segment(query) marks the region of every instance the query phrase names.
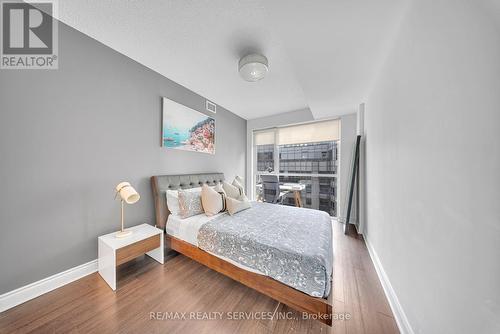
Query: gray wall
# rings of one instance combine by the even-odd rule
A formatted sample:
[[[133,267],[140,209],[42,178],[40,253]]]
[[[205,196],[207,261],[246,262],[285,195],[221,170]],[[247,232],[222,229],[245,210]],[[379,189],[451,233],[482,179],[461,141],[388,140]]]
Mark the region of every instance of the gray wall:
[[[115,231],[119,226],[119,202],[113,199],[115,185],[124,180],[130,181],[142,196],[138,203],[126,207],[126,224],[130,226],[143,222],[154,224],[154,212],[149,179],[150,175],[201,172],[224,172],[227,178],[245,174],[246,121],[219,106],[216,116],[217,132],[217,155],[169,150],[160,147],[161,95],[204,113],[204,98],[65,25],[59,24],[60,54],[59,70],[47,71],[0,70],[0,225],[0,294],[97,258],[97,235]]]
[[[487,1],[443,0],[418,0],[410,7],[394,46],[366,103],[365,126],[366,133],[367,217],[365,236],[376,252],[415,333],[500,333],[500,147],[500,27]]]

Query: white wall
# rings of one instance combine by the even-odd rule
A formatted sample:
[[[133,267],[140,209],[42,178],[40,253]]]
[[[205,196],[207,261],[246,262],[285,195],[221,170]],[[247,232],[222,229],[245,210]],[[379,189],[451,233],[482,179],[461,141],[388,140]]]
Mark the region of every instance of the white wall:
[[[495,13],[486,1],[444,0],[418,0],[411,5],[391,52],[366,103],[365,128],[366,134],[367,218],[365,235],[378,257],[415,333],[500,333],[500,43],[500,27]]]
[[[301,110],[289,112],[271,116],[249,120],[247,122],[247,173],[246,177],[247,193],[252,199],[254,190],[251,184],[252,181],[253,155],[252,151],[253,131],[256,130],[315,121],[310,110],[307,108]],[[349,171],[352,147],[354,145],[356,133],[356,114],[347,114],[338,117],[341,121],[340,159],[339,172],[338,207],[341,214],[344,206],[345,192]],[[345,155],[343,152],[347,152]]]

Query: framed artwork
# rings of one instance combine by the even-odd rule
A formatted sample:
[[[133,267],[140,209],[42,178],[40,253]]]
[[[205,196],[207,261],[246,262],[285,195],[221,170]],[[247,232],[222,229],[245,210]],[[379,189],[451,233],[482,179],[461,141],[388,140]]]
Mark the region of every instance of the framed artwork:
[[[199,152],[211,154],[215,154],[215,140],[216,124],[215,119],[169,99],[162,97],[162,146],[167,148]]]

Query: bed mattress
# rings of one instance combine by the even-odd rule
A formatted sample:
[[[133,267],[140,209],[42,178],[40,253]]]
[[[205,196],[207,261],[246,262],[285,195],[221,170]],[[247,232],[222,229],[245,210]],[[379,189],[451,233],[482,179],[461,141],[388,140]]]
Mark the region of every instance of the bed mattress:
[[[330,293],[333,257],[331,217],[325,212],[317,210],[264,203],[254,202],[251,208],[240,212],[232,216],[226,215],[219,216],[201,225],[198,231],[198,247],[217,256],[223,256],[245,266],[261,272],[266,275],[291,287],[315,297],[327,297]]]
[[[183,219],[180,216],[171,214],[167,219],[166,228],[166,233],[176,238],[184,241],[198,247],[198,234],[200,227],[204,225],[204,224],[221,216],[228,215],[227,213],[222,213],[212,216],[208,216],[204,214],[197,215]],[[242,269],[259,274],[264,275],[263,273],[258,270],[248,267],[221,255],[215,254],[209,251],[207,252],[224,260]]]
[[[183,219],[175,215],[170,215],[167,221],[166,228],[167,234],[187,242],[242,269],[270,277],[291,287],[315,297],[326,297],[330,294],[333,257],[332,236],[332,224],[330,216],[324,212],[316,210],[256,202],[252,202],[252,207],[231,216],[227,213],[223,213],[209,217],[203,214]]]

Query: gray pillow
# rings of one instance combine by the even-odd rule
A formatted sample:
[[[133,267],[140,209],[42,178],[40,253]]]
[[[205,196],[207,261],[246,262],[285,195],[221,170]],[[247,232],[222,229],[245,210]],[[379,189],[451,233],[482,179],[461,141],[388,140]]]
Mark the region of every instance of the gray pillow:
[[[178,190],[179,208],[179,216],[184,219],[185,218],[203,213],[203,210],[201,198],[201,190],[198,192],[189,191],[185,190]]]
[[[170,213],[175,215],[179,215],[180,208],[179,207],[178,190],[167,190],[166,192],[167,206]],[[186,189],[183,191],[192,192],[200,192],[201,194],[201,187],[197,187],[195,188]]]

